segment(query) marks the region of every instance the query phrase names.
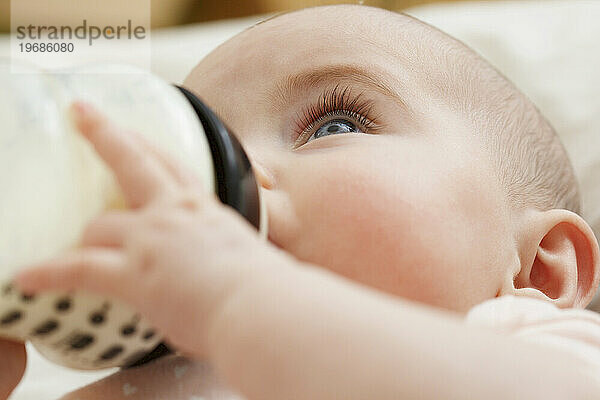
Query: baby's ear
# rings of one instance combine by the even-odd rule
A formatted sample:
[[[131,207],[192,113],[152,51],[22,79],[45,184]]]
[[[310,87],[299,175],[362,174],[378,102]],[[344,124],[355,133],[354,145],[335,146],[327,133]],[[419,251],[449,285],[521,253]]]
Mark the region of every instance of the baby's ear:
[[[570,211],[558,209],[540,212],[536,211],[529,215],[522,226],[519,246],[521,269],[514,278],[512,287],[508,290],[511,294],[538,298],[551,301],[560,308],[575,307],[585,307],[593,298],[600,279],[599,250],[597,239],[588,224],[578,215]]]

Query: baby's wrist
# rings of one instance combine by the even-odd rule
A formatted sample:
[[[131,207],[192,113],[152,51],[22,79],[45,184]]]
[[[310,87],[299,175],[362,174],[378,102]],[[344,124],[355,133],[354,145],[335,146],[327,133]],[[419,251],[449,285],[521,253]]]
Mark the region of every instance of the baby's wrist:
[[[236,274],[236,279],[229,285],[229,289],[223,292],[219,299],[215,302],[210,315],[207,319],[205,348],[207,352],[202,355],[207,357],[212,361],[218,354],[222,346],[227,346],[227,343],[231,343],[229,337],[236,335],[245,334],[236,328],[244,324],[243,319],[252,318],[254,308],[261,303],[261,298],[265,297],[277,302],[276,296],[269,293],[269,288],[274,288],[282,279],[288,283],[290,278],[282,278],[301,269],[303,264],[284,251],[273,247],[262,253],[262,257],[252,257],[257,262],[245,261],[246,266],[241,273]]]
[[[185,329],[171,329],[167,338],[174,348],[196,359],[207,358],[211,361],[214,348],[222,344],[222,336],[232,334],[237,324],[236,318],[244,318],[252,313],[252,309],[257,303],[255,295],[257,287],[265,287],[263,283],[268,281],[290,269],[296,269],[300,267],[300,263],[287,253],[274,247],[261,242],[258,246],[254,243],[238,244],[243,247],[248,246],[252,248],[240,249],[220,260],[220,268],[212,269],[211,277],[200,284],[192,303],[188,303],[180,316],[175,318],[175,325],[186,326]],[[245,299],[241,309],[236,311],[235,315],[228,315],[228,308],[241,297]],[[239,254],[248,255],[243,258],[237,258]],[[271,294],[263,293],[262,294],[272,298]]]

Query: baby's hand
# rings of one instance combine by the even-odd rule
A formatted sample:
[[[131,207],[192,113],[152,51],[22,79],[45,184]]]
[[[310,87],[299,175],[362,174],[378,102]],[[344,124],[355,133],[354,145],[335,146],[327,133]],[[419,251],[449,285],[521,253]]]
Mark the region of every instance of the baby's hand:
[[[202,186],[190,172],[136,135],[116,128],[90,106],[78,103],[72,106],[79,130],[93,145],[98,153],[112,169],[131,210],[106,212],[90,224],[83,235],[81,248],[19,273],[15,282],[25,292],[53,289],[83,289],[121,299],[134,307],[154,325],[179,351],[199,357],[206,355],[208,334],[212,318],[235,290],[255,276],[291,260],[282,251],[260,239],[257,231],[231,208],[221,204],[215,194],[202,192]]]

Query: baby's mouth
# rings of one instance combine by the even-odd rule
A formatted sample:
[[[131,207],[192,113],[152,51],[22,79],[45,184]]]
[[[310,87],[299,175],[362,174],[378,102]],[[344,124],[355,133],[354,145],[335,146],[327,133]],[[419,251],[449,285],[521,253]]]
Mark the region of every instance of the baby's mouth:
[[[268,237],[268,241],[272,243],[272,244],[278,248],[283,250],[283,248],[274,238],[272,231],[269,231]]]
[[[285,251],[283,244],[277,239],[281,239],[281,235],[278,235],[273,225],[272,220],[269,220],[268,232],[267,236],[267,240],[278,249]]]

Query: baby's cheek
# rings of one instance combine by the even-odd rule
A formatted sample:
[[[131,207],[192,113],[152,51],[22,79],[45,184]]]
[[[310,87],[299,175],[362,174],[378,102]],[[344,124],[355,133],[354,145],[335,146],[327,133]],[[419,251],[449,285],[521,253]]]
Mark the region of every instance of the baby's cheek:
[[[435,267],[441,263],[437,249],[440,226],[431,222],[439,216],[428,214],[428,200],[408,182],[396,179],[381,172],[364,169],[349,170],[340,168],[331,170],[319,180],[311,183],[305,182],[303,200],[298,203],[303,232],[297,236],[295,252],[303,259],[325,267],[348,278],[391,293],[426,302],[439,301],[440,280],[438,274],[444,274],[443,270],[436,271]],[[428,196],[436,196],[429,191]]]

